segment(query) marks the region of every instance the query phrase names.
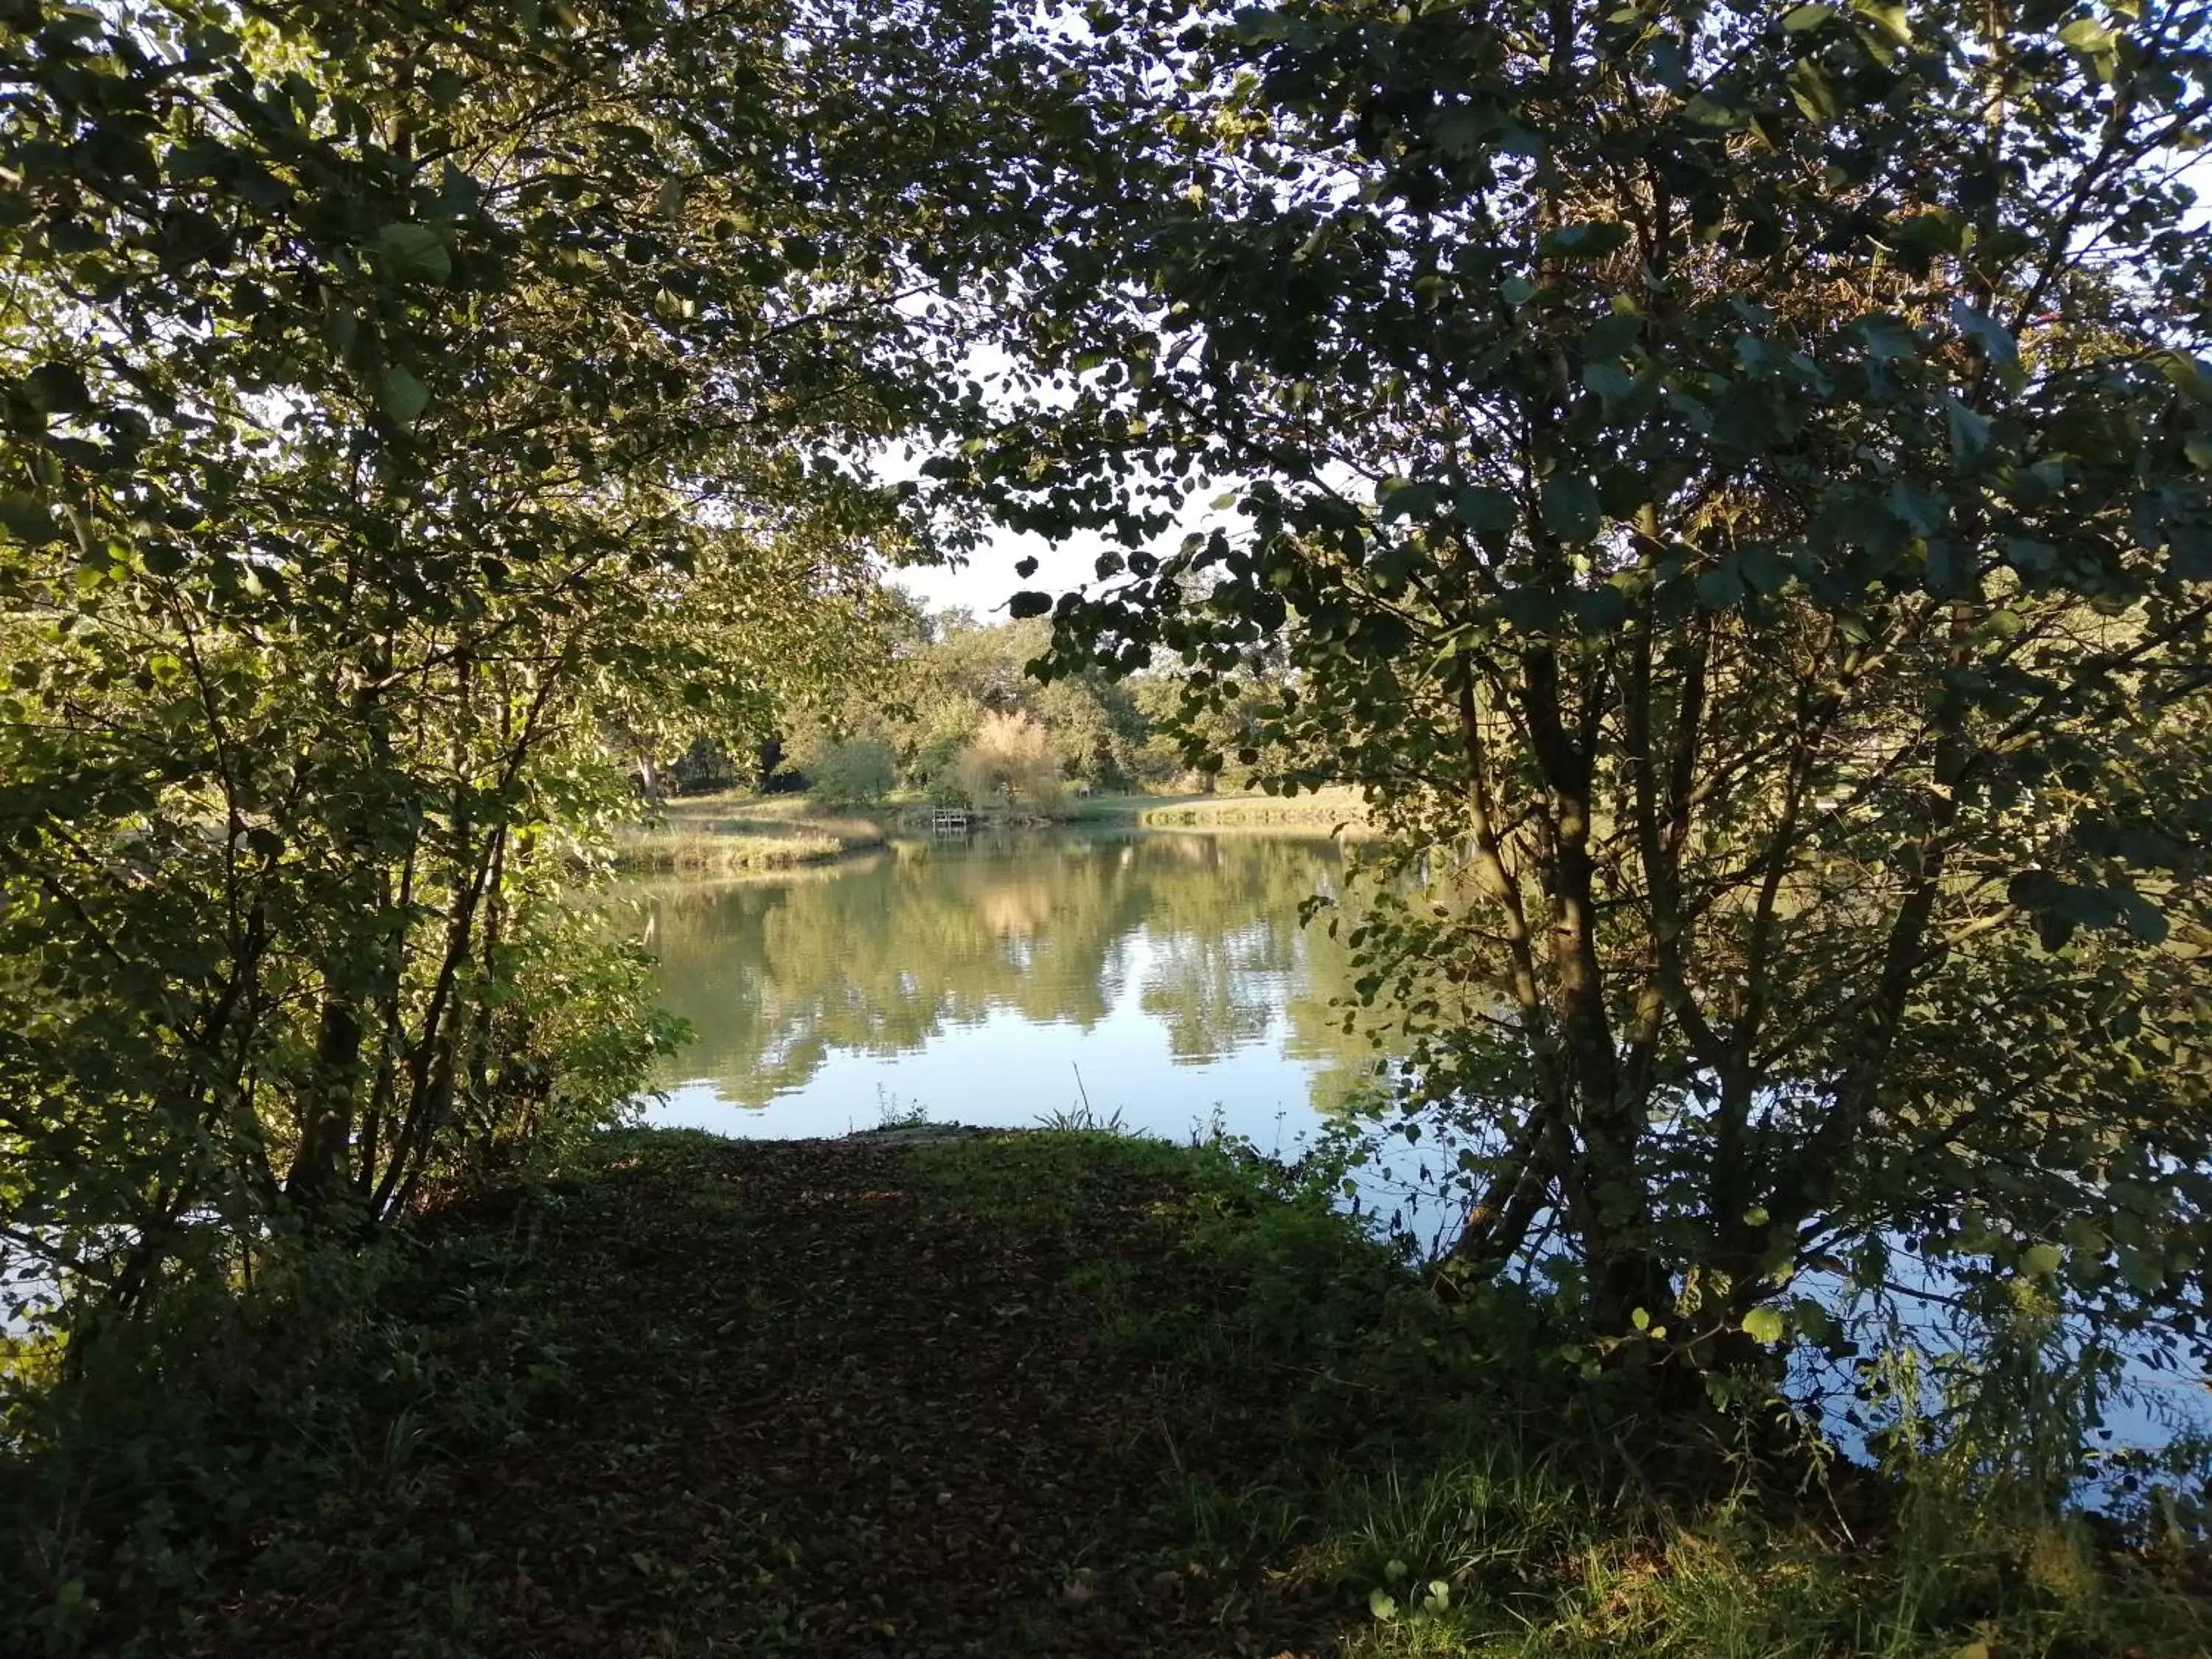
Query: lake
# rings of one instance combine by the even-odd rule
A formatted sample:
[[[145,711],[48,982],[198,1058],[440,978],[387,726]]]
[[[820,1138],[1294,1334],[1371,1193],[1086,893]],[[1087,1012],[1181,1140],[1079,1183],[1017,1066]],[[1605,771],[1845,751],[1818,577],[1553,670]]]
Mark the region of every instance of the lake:
[[[1277,1156],[1294,1156],[1343,1106],[1374,1088],[1376,1053],[1332,1005],[1351,994],[1350,952],[1321,922],[1300,927],[1300,902],[1341,888],[1343,854],[1325,836],[1073,830],[898,842],[878,852],[747,882],[664,881],[633,886],[637,925],[659,958],[661,1002],[692,1024],[697,1039],[663,1067],[646,1121],[747,1137],[831,1137],[911,1117],[994,1127],[1026,1127],[1086,1109],[1097,1120],[1181,1140],[1217,1127]],[[2142,1393],[2111,1418],[2121,1443],[2157,1443],[2179,1422],[2207,1425],[2201,1386],[2137,1368],[2132,1378]],[[1403,1218],[1429,1243],[1444,1222],[1413,1192],[1419,1157],[1406,1149],[1361,1176],[1361,1207]]]
[[[647,1121],[745,1136],[833,1136],[921,1112],[934,1121],[1014,1127],[1084,1108],[1129,1128],[1182,1139],[1215,1125],[1285,1153],[1371,1080],[1376,1056],[1364,1037],[1345,1034],[1331,1000],[1349,992],[1348,952],[1321,924],[1300,927],[1299,902],[1341,883],[1341,853],[1326,836],[1067,830],[899,842],[881,851],[763,880],[644,884],[641,927],[659,960],[662,1004],[693,1025],[697,1039],[656,1079],[668,1097]]]

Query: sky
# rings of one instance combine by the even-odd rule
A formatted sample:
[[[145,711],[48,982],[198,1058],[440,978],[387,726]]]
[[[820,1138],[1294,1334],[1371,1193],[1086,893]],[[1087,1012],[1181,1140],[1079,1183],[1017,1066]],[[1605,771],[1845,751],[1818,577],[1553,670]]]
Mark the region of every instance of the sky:
[[[1012,592],[1030,588],[1056,594],[1096,580],[1094,561],[1109,543],[1091,533],[1056,544],[1036,536],[999,530],[961,568],[927,568],[890,571],[889,580],[935,609],[966,608],[985,622],[1007,620],[1002,608]],[[1217,506],[1225,486],[1216,484],[1194,489],[1176,523],[1153,542],[1152,550],[1162,555],[1178,548],[1186,536],[1219,526],[1234,532],[1243,522],[1231,508]],[[1014,565],[1025,556],[1038,559],[1037,570],[1026,580],[1016,575]]]
[[[1002,608],[1012,593],[1023,589],[1038,589],[1055,594],[1093,579],[1092,562],[1098,549],[1093,538],[1054,545],[1038,537],[998,532],[960,568],[917,568],[890,572],[890,580],[936,610],[965,608],[984,621],[1006,621]],[[1025,581],[1015,574],[1015,563],[1024,556],[1034,556],[1040,561],[1037,571]]]

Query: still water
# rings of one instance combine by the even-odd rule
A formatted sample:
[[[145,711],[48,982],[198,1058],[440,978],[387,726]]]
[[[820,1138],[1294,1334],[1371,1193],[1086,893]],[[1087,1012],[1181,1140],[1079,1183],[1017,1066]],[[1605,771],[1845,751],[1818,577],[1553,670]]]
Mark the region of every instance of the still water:
[[[1322,836],[1066,831],[898,842],[881,851],[760,881],[637,883],[627,911],[659,959],[659,1000],[692,1024],[696,1039],[664,1066],[644,1121],[745,1137],[832,1137],[920,1114],[934,1121],[1021,1127],[1081,1109],[1127,1129],[1181,1139],[1217,1127],[1286,1158],[1376,1085],[1376,1051],[1342,1021],[1352,978],[1348,951],[1325,926],[1298,924],[1302,901],[1340,891],[1345,866],[1336,845]],[[2111,1443],[2154,1447],[2181,1429],[2212,1437],[2212,1409],[2202,1379],[2137,1364],[2106,1418]],[[1437,1244],[1449,1217],[1421,1198],[1420,1158],[1404,1150],[1358,1173],[1360,1207],[1404,1221],[1421,1243]],[[1847,1450],[1861,1443],[1834,1379],[1817,1376],[1801,1354],[1797,1379]],[[1933,1349],[1948,1346],[1933,1326],[1919,1334]]]
[[[920,1111],[934,1121],[1016,1127],[1084,1106],[1129,1128],[1182,1139],[1217,1121],[1267,1151],[1288,1153],[1373,1076],[1375,1052],[1329,1006],[1349,990],[1348,953],[1322,924],[1299,926],[1300,901],[1341,883],[1340,852],[1324,837],[1065,830],[897,842],[883,851],[762,881],[658,883],[640,888],[645,936],[659,959],[662,1005],[690,1022],[697,1037],[658,1078],[667,1096],[647,1121],[738,1135],[833,1136]]]
[[[1286,1158],[1374,1083],[1377,1057],[1364,1036],[1344,1030],[1341,1004],[1351,990],[1349,951],[1322,923],[1300,927],[1300,902],[1341,888],[1340,850],[1324,837],[1067,830],[897,842],[882,851],[767,880],[641,884],[637,922],[659,960],[661,1003],[691,1023],[696,1040],[664,1067],[647,1121],[748,1137],[835,1136],[921,1114],[933,1121],[1020,1127],[1085,1107],[1099,1120],[1178,1139],[1217,1126]],[[2119,1443],[2156,1444],[2179,1426],[2212,1428],[2201,1384],[2136,1366],[2133,1394],[2107,1418]],[[1360,1207],[1403,1220],[1424,1243],[1435,1243],[1446,1218],[1419,1198],[1419,1158],[1405,1152],[1360,1173]],[[1838,1418],[1829,1424],[1848,1446],[1856,1434]]]

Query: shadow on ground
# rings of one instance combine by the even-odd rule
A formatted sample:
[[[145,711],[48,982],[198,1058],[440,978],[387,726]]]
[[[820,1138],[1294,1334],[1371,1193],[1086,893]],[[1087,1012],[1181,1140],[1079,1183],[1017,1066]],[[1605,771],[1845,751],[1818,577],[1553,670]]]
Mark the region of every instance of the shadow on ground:
[[[310,1586],[247,1594],[228,1607],[230,1633],[198,1650],[353,1656],[434,1653],[520,1656],[706,1655],[1304,1654],[1331,1647],[1341,1607],[1253,1598],[1180,1557],[1155,1513],[1174,1491],[1279,1440],[1283,1401],[1253,1397],[1241,1425],[1213,1420],[1193,1443],[1173,1378],[1158,1364],[1098,1340],[1095,1315],[1068,1282],[1084,1263],[1159,1245],[1140,1189],[1083,1207],[1080,1225],[1013,1233],[916,1190],[914,1147],[896,1141],[722,1144],[688,1137],[636,1149],[530,1212],[532,1277],[558,1288],[567,1311],[560,1386],[518,1444],[417,1472],[330,1540],[312,1572],[295,1559],[284,1576]]]

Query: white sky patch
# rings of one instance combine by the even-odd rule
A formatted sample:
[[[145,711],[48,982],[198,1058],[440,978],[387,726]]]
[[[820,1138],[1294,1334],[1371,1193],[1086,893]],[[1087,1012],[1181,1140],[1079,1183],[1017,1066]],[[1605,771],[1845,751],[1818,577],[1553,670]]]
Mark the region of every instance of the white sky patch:
[[[1089,532],[1057,544],[1037,535],[994,527],[979,547],[958,565],[890,569],[886,580],[935,610],[966,609],[985,622],[1005,620],[1003,608],[1014,592],[1030,589],[1057,594],[1097,581],[1094,561],[1109,548],[1127,553],[1119,544]],[[959,372],[981,385],[989,403],[1011,413],[1026,406],[1052,410],[1067,408],[1073,399],[1073,387],[1033,378],[997,343],[985,343],[969,352]],[[1154,542],[1151,550],[1164,555],[1177,549],[1188,535],[1223,528],[1234,534],[1244,522],[1231,505],[1214,506],[1238,487],[1233,483],[1203,483],[1191,489],[1172,526]],[[869,471],[880,480],[915,477],[927,447],[913,443],[874,457]],[[1028,579],[1018,575],[1015,567],[1024,557],[1036,557],[1038,567]],[[915,301],[913,309],[927,309],[927,301]]]
[[[1017,591],[1036,590],[1054,595],[1097,581],[1094,562],[1100,553],[1120,545],[1088,534],[1056,544],[1038,536],[998,530],[959,568],[915,568],[890,571],[890,580],[935,609],[965,608],[986,621],[1006,619],[994,615]],[[1237,487],[1222,483],[1194,489],[1172,526],[1153,543],[1152,550],[1162,555],[1177,550],[1188,536],[1222,529],[1236,538],[1247,523],[1233,505],[1216,506],[1215,501],[1230,496]],[[1026,556],[1037,558],[1037,569],[1025,580],[1016,574],[1015,564]]]
[[[890,581],[935,610],[967,609],[983,620],[1005,620],[1004,616],[992,617],[1017,590],[1036,589],[1056,594],[1091,580],[1097,548],[1088,539],[1054,545],[1038,537],[998,532],[961,567],[914,568],[891,572]],[[1016,574],[1015,563],[1029,555],[1039,559],[1037,572],[1026,580]]]

